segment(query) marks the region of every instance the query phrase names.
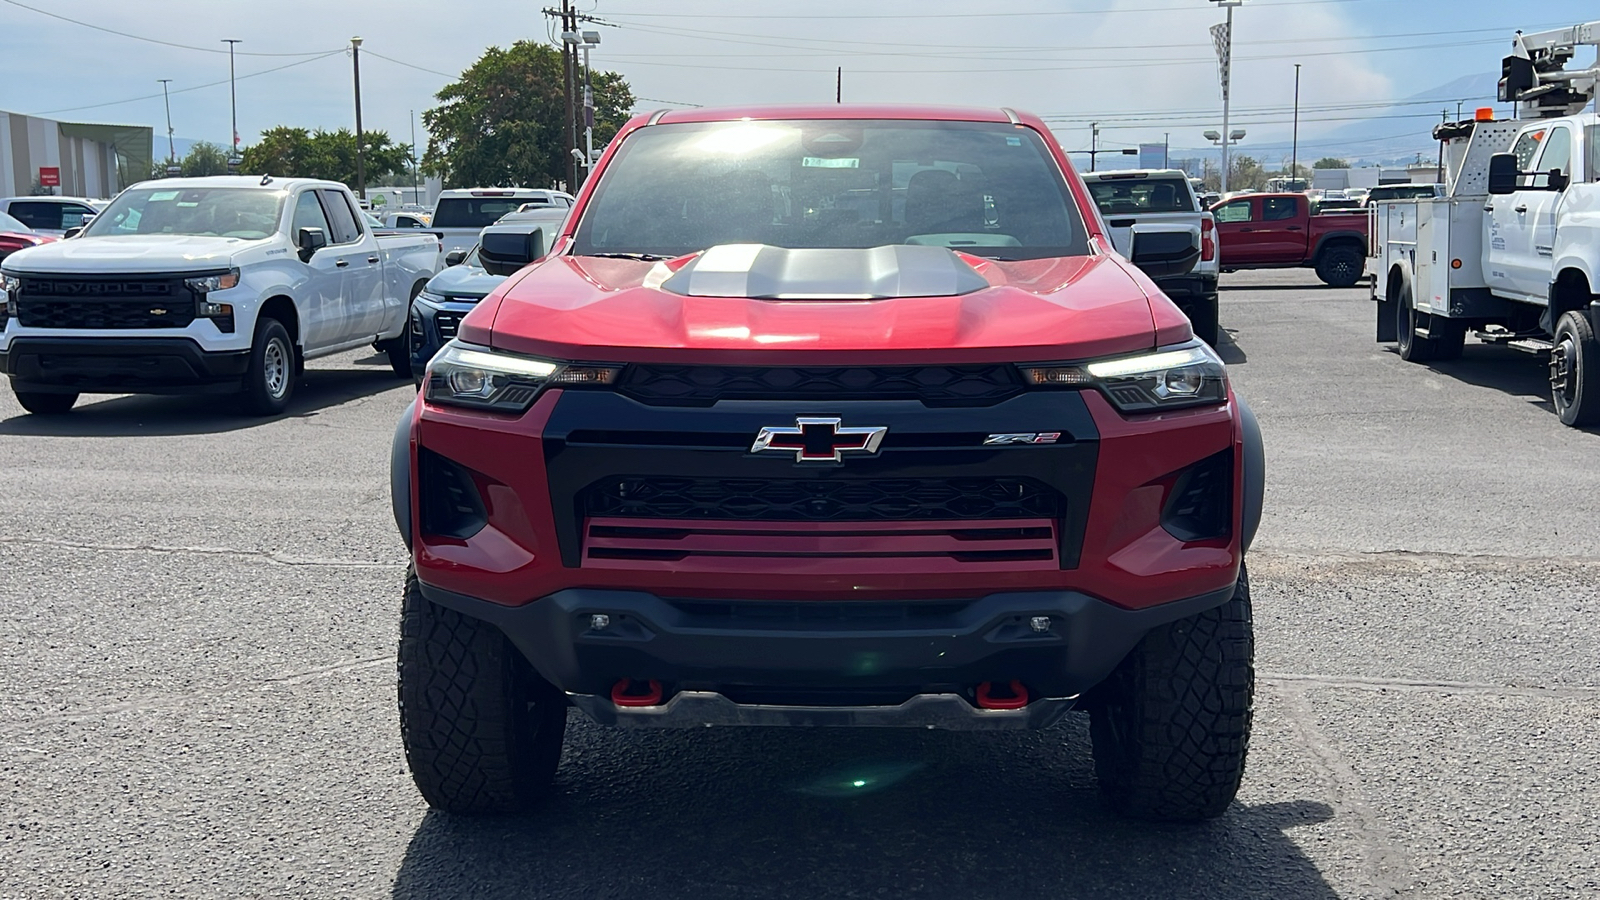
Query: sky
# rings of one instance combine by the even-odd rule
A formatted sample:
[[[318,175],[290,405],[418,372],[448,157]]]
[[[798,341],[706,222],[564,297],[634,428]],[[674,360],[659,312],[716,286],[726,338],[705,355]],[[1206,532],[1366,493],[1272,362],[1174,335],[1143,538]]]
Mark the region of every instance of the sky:
[[[855,0],[576,0],[579,11],[603,19],[594,65],[626,75],[642,107],[833,101],[838,66],[844,101],[921,102],[1014,107],[1041,114],[1068,151],[1090,147],[1090,122],[1100,122],[1099,147],[1121,147],[1170,138],[1174,147],[1203,147],[1202,131],[1221,127],[1221,96],[1209,29],[1225,15],[1208,0]],[[159,79],[169,78],[175,135],[227,145],[229,134],[229,59],[223,39],[236,38],[238,129],[245,145],[272,126],[354,127],[354,105],[349,38],[361,36],[363,124],[408,144],[413,111],[422,144],[420,113],[436,103],[432,96],[492,45],[552,37],[543,7],[560,0],[273,0],[0,0],[0,109],[73,121],[148,124],[162,137],[166,123]],[[1300,140],[1335,140],[1354,121],[1380,115],[1396,136],[1415,130],[1423,142],[1440,104],[1390,105],[1463,77],[1496,73],[1514,29],[1537,30],[1581,22],[1600,13],[1593,0],[1247,0],[1235,11],[1232,126],[1248,129],[1247,141],[1282,142],[1289,137],[1296,63],[1301,64]]]

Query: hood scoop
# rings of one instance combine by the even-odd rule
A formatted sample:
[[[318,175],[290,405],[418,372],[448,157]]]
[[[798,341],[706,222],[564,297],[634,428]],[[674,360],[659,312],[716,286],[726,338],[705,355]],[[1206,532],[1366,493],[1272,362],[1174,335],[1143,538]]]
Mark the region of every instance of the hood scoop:
[[[914,297],[948,297],[972,293],[990,287],[989,282],[955,253],[946,248],[931,246],[891,245],[865,249],[789,249],[760,244],[731,244],[715,246],[693,259],[660,284],[663,290],[686,296],[784,300],[863,300]]]

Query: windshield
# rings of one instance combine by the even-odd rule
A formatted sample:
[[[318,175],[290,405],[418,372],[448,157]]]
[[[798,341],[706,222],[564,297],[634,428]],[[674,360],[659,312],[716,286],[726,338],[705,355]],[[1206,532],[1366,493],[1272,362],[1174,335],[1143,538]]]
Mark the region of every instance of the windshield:
[[[286,194],[280,191],[240,188],[148,188],[126,190],[84,230],[84,236],[152,234],[219,236],[251,240],[267,238],[277,231]]]
[[[574,254],[637,253],[675,257],[723,244],[758,243],[787,248],[867,248],[900,243],[942,246],[975,254],[1015,259],[1087,254],[1086,232],[1062,175],[1040,135],[1030,129],[1006,124],[901,121],[807,120],[656,125],[639,130],[627,139],[606,169],[575,235]]]
[[[3,212],[0,212],[0,232],[31,233],[32,229],[13,217]]]
[[[1197,211],[1186,181],[1173,178],[1147,179],[1125,179],[1110,178],[1087,184],[1092,196],[1103,215],[1169,212],[1192,212]]]
[[[438,202],[431,224],[435,228],[458,228],[462,227],[481,228],[493,224],[506,214],[516,211],[526,200],[509,197],[464,197],[460,198],[441,198]]]

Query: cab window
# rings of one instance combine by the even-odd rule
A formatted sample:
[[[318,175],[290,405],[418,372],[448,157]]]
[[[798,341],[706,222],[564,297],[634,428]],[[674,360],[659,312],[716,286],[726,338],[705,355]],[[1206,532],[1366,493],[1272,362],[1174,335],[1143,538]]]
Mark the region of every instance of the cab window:
[[[1558,169],[1570,176],[1572,172],[1572,134],[1568,128],[1559,126],[1551,129],[1536,167],[1538,171],[1547,173],[1553,169]]]
[[[1538,150],[1547,132],[1544,127],[1523,133],[1517,140],[1511,151],[1515,157],[1519,171],[1529,171]],[[1519,177],[1519,186],[1530,186],[1532,180],[1530,176]]]
[[[1220,224],[1247,222],[1252,221],[1251,201],[1247,200],[1241,200],[1228,203],[1215,209],[1214,214],[1215,220]]]
[[[333,230],[329,237],[330,244],[344,244],[353,243],[361,238],[361,230],[354,213],[344,195],[338,191],[318,188],[317,192],[321,197]]]
[[[330,232],[328,220],[314,190],[307,190],[300,194],[296,202],[290,233],[292,239],[298,241],[301,228],[320,228],[331,243],[333,239]]]
[[[1264,221],[1276,221],[1294,219],[1296,214],[1296,199],[1291,197],[1280,197],[1262,199]]]

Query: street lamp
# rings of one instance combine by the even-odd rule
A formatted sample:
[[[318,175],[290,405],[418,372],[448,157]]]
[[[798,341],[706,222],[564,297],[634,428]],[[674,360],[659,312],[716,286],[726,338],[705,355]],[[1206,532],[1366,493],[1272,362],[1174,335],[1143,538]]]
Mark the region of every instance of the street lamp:
[[[351,39],[355,104],[356,146],[356,177],[358,198],[366,200],[363,145],[364,141],[361,105],[361,94],[359,72],[359,49],[364,40],[358,36]]]
[[[585,79],[583,100],[584,104],[586,155],[585,170],[591,169],[594,163],[593,132],[595,117],[595,107],[592,89],[592,69],[590,63],[590,50],[600,44],[600,34],[596,31],[586,31],[582,33],[584,60]]]
[[[1229,131],[1231,72],[1231,58],[1233,9],[1243,4],[1243,0],[1211,0],[1220,8],[1226,9],[1226,23],[1212,26],[1211,33],[1219,64],[1219,71],[1223,101],[1223,131]],[[1229,167],[1229,142],[1222,143],[1222,161],[1221,184],[1222,192],[1226,193]]]
[[[1223,167],[1221,177],[1221,191],[1226,194],[1229,159],[1229,148],[1242,140],[1246,135],[1246,129],[1233,129],[1228,134],[1228,139],[1224,141],[1221,132],[1214,130],[1203,131],[1203,136],[1214,144],[1220,144],[1222,148]]]
[[[230,60],[230,97],[232,136],[228,161],[229,172],[236,174],[242,162],[239,156],[239,145],[240,141],[237,123],[237,111],[235,65],[235,45],[243,41],[240,39],[222,39],[222,42],[227,43]]]
[[[163,84],[163,94],[166,111],[167,129],[169,140],[169,161],[166,172],[170,176],[175,174],[172,170],[176,165],[174,138],[174,130],[171,123],[170,100],[168,86],[172,79],[159,79],[158,81]]]

